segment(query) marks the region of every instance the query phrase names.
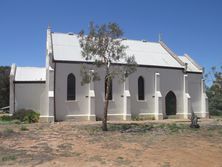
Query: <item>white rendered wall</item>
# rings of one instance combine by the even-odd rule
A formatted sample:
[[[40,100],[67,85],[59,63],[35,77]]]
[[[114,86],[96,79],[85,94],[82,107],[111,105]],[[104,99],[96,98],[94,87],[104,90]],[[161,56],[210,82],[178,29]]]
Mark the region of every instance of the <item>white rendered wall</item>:
[[[132,115],[138,115],[142,113],[146,113],[149,115],[154,114],[155,101],[155,73],[159,73],[160,83],[160,92],[162,95],[162,112],[164,116],[165,114],[165,97],[169,91],[173,91],[176,96],[177,100],[177,114],[183,113],[183,72],[182,70],[172,69],[152,68],[146,67],[138,67],[136,72],[132,74],[129,78],[130,82],[131,102],[131,111]],[[143,76],[145,84],[145,100],[143,101],[139,101],[138,98],[138,80],[139,76]]]
[[[154,88],[154,84],[155,84],[154,80],[155,76],[155,72],[151,69],[143,67],[137,67],[137,71],[130,75],[129,78],[129,88],[131,95],[131,112],[132,116],[136,116],[140,114],[151,113],[155,114],[154,113],[154,93],[155,95]],[[144,80],[144,87],[145,91],[144,96],[145,94],[145,100],[138,100],[138,79],[141,75],[142,76]]]
[[[165,98],[168,92],[171,91],[176,95],[176,109],[177,115],[183,118],[188,118],[183,114],[188,114],[183,110],[187,107],[184,107],[184,73],[182,69],[151,68],[147,67],[137,67],[137,71],[131,75],[130,75],[128,79],[130,96],[127,97],[127,103],[125,107],[127,106],[127,111],[124,110],[124,89],[125,87],[123,82],[119,82],[117,78],[114,78],[112,83],[113,97],[110,101],[109,106],[108,115],[113,116],[122,116],[127,113],[133,115],[155,115],[155,75],[158,74],[159,82],[159,91],[162,96],[159,106],[159,113],[164,117],[166,116],[165,107]],[[58,120],[64,120],[68,116],[89,116],[89,84],[81,85],[80,64],[62,63],[56,63],[56,115]],[[188,88],[188,92],[191,97],[190,100],[192,109],[196,112],[200,112],[201,106],[201,84],[202,74],[190,74],[189,72],[187,79]],[[100,74],[101,80],[94,82],[92,90],[94,90],[95,96],[93,102],[95,105],[91,104],[91,110],[94,110],[96,116],[101,118],[103,117],[104,103],[104,94],[105,86],[104,82],[105,74],[101,69]],[[76,101],[67,101],[67,77],[69,73],[73,73],[76,78]],[[145,100],[141,101],[138,100],[138,79],[140,75],[144,78],[145,86]]]
[[[124,105],[124,83],[119,81],[120,80],[116,77],[112,79],[112,100],[109,101],[108,111],[108,115],[113,116],[119,116],[121,117],[123,115],[124,111],[123,107]],[[95,112],[98,118],[103,118],[103,114],[105,101],[105,73],[100,68],[99,74],[101,78],[101,80],[97,81],[94,83],[95,87]]]
[[[80,70],[81,65],[79,64],[60,63],[56,63],[56,91],[55,95],[56,101],[56,119],[61,120],[66,119],[66,116],[88,116],[89,103],[88,99],[89,89],[89,84],[81,85],[81,81]],[[119,83],[118,79],[114,78],[112,82],[113,98],[109,103],[109,109],[108,114],[114,116],[123,115],[123,83]],[[100,74],[101,80],[94,82],[95,101],[94,110],[96,115],[101,118],[103,117],[103,113],[105,98],[104,94],[105,86],[104,82],[105,74],[101,70]],[[75,74],[76,81],[76,100],[72,101],[67,101],[67,77],[71,73]]]
[[[201,88],[202,76],[201,74],[194,74],[188,73],[188,92],[191,98],[191,111],[195,112],[193,113],[198,113],[202,112],[201,109],[202,109],[201,106],[201,100],[202,92]]]
[[[184,114],[184,108],[183,104],[184,98],[184,81],[184,75],[182,70],[168,69],[159,69],[160,77],[160,91],[162,94],[162,104],[163,114],[165,117],[166,113],[166,109],[165,98],[168,92],[171,91],[175,94],[176,98],[176,115],[180,115],[179,116]]]
[[[41,84],[37,83],[33,84],[34,83],[24,83],[26,84],[20,83],[16,83],[15,86],[15,111],[19,110],[20,109],[31,109],[38,112],[42,115],[46,115],[45,110],[45,106],[46,104],[44,99],[45,85],[46,84]]]
[[[80,67],[80,65],[74,64],[60,63],[56,63],[56,83],[55,87],[56,109],[56,119],[59,120],[65,120],[67,115],[70,116],[78,115],[81,116],[87,116],[88,114],[88,97],[87,99],[89,89],[88,87],[89,85],[87,84],[83,86],[81,86]],[[76,100],[67,101],[67,76],[71,73],[73,73],[75,77],[76,81]]]

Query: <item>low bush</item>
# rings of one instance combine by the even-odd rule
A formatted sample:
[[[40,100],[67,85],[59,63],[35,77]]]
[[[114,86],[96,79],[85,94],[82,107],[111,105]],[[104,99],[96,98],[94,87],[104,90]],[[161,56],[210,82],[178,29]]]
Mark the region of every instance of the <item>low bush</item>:
[[[32,110],[28,110],[23,109],[19,110],[12,115],[13,119],[17,119],[21,121],[21,122],[30,123],[35,123],[39,121],[39,118],[40,114]]]
[[[13,120],[12,116],[6,115],[4,115],[0,117],[0,120],[3,121],[12,121]]]
[[[212,110],[214,109],[210,110],[210,116],[222,116],[222,111],[218,110]],[[211,109],[211,108],[210,107],[210,109]]]

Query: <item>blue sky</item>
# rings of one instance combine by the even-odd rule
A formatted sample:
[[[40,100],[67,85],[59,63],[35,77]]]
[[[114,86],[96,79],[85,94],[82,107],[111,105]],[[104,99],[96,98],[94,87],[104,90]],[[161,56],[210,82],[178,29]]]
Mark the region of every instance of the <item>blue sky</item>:
[[[179,55],[186,53],[190,54],[192,58],[208,70],[212,66],[222,66],[222,0],[129,0],[47,0],[0,0],[0,65],[10,65],[15,62],[18,66],[44,66],[45,62],[46,30],[49,23],[53,31],[60,32],[73,32],[77,33],[82,29],[87,29],[90,21],[93,21],[98,24],[110,22],[117,22],[124,31],[124,36],[131,39],[154,41],[158,41],[158,34],[161,33],[165,42],[173,51]]]

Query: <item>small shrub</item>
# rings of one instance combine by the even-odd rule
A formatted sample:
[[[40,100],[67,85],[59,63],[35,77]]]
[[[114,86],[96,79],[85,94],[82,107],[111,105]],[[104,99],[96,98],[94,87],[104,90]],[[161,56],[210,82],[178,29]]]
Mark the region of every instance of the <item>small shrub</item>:
[[[6,115],[4,115],[0,117],[0,120],[3,121],[12,121],[13,117],[12,119],[12,116]]]
[[[28,110],[22,109],[14,113],[12,117],[14,118],[12,119],[17,119],[21,121],[21,122],[30,123],[35,123],[39,121],[39,118],[40,114],[32,110]]]
[[[2,161],[11,161],[16,160],[16,157],[13,155],[10,155],[2,157]]]

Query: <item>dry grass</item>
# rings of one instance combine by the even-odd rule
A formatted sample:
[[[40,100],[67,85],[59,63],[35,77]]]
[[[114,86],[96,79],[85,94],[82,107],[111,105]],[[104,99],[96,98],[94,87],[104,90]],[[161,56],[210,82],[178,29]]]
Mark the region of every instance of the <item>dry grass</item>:
[[[24,125],[14,124],[6,124],[0,125],[0,166],[133,166],[157,166],[161,167],[182,166],[192,167],[201,166],[222,166],[221,157],[222,159],[222,119],[214,118],[216,119],[206,120],[200,123],[201,129],[189,129],[189,122],[174,120],[169,120],[161,122],[153,121],[111,122],[108,126],[110,131],[106,132],[101,131],[100,122],[63,122],[52,124],[28,124]]]

